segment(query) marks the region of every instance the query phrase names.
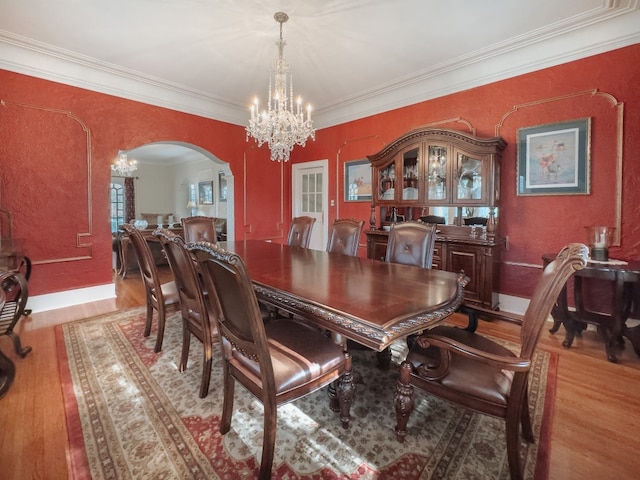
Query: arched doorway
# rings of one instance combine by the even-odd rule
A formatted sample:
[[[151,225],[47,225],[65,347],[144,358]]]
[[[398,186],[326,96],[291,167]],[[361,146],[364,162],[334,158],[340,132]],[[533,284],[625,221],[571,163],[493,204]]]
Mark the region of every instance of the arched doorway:
[[[164,141],[146,144],[129,150],[122,150],[131,159],[138,160],[138,169],[135,173],[136,205],[136,213],[151,212],[171,212],[179,223],[180,218],[191,215],[193,210],[195,214],[227,218],[227,239],[233,241],[235,237],[234,206],[234,176],[228,163],[221,160],[210,152],[196,145],[175,141]],[[212,186],[213,194],[210,203],[196,203],[195,207],[188,205],[192,188],[198,189],[199,184]]]

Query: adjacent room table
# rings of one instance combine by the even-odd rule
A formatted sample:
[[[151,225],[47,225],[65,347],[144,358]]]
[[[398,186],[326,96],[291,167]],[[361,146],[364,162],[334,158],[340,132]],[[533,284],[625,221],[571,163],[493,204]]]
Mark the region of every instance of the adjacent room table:
[[[254,240],[235,242],[221,242],[221,246],[240,255],[245,262],[259,299],[277,308],[307,319],[337,335],[378,351],[383,351],[396,339],[434,326],[456,311],[463,301],[463,289],[468,279],[462,274],[403,265]]]

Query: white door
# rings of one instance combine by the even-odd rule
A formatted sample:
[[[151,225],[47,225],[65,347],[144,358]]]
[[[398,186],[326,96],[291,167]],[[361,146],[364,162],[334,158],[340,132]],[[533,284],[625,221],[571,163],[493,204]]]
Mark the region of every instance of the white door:
[[[307,162],[293,165],[292,202],[293,208],[292,217],[309,216],[316,219],[312,232],[309,248],[319,250],[325,250],[328,237],[328,227],[326,223],[326,214],[328,207],[328,160],[318,160],[320,161]]]

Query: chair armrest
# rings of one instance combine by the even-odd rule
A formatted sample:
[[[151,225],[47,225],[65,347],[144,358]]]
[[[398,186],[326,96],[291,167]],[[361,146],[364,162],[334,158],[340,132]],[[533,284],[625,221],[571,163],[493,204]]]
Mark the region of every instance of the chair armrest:
[[[528,359],[524,359],[517,357],[507,357],[486,352],[472,347],[444,336],[438,335],[431,335],[425,333],[418,338],[417,342],[421,347],[426,349],[430,346],[439,348],[447,352],[452,352],[477,361],[507,370],[518,372],[527,372],[530,368],[532,362]]]

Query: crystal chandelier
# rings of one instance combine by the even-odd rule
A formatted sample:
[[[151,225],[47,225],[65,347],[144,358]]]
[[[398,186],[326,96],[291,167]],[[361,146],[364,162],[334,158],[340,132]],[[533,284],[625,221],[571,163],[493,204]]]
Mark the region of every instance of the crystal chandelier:
[[[137,160],[129,160],[126,153],[120,152],[117,158],[111,166],[112,171],[121,176],[125,176],[126,177],[130,176],[133,171],[137,170]]]
[[[280,53],[273,65],[269,81],[268,110],[259,111],[259,102],[257,96],[251,108],[251,116],[249,125],[246,129],[248,142],[250,136],[256,140],[259,146],[266,142],[270,148],[271,160],[288,161],[290,153],[295,145],[305,146],[307,138],[315,139],[315,131],[311,119],[311,105],[306,106],[306,120],[302,106],[302,99],[298,97],[294,111],[292,76],[290,72],[290,67],[283,55],[283,50],[286,43],[282,37],[282,24],[288,20],[288,14],[278,11],[273,17],[280,25],[280,37],[276,44]],[[287,82],[290,86],[287,91]]]

